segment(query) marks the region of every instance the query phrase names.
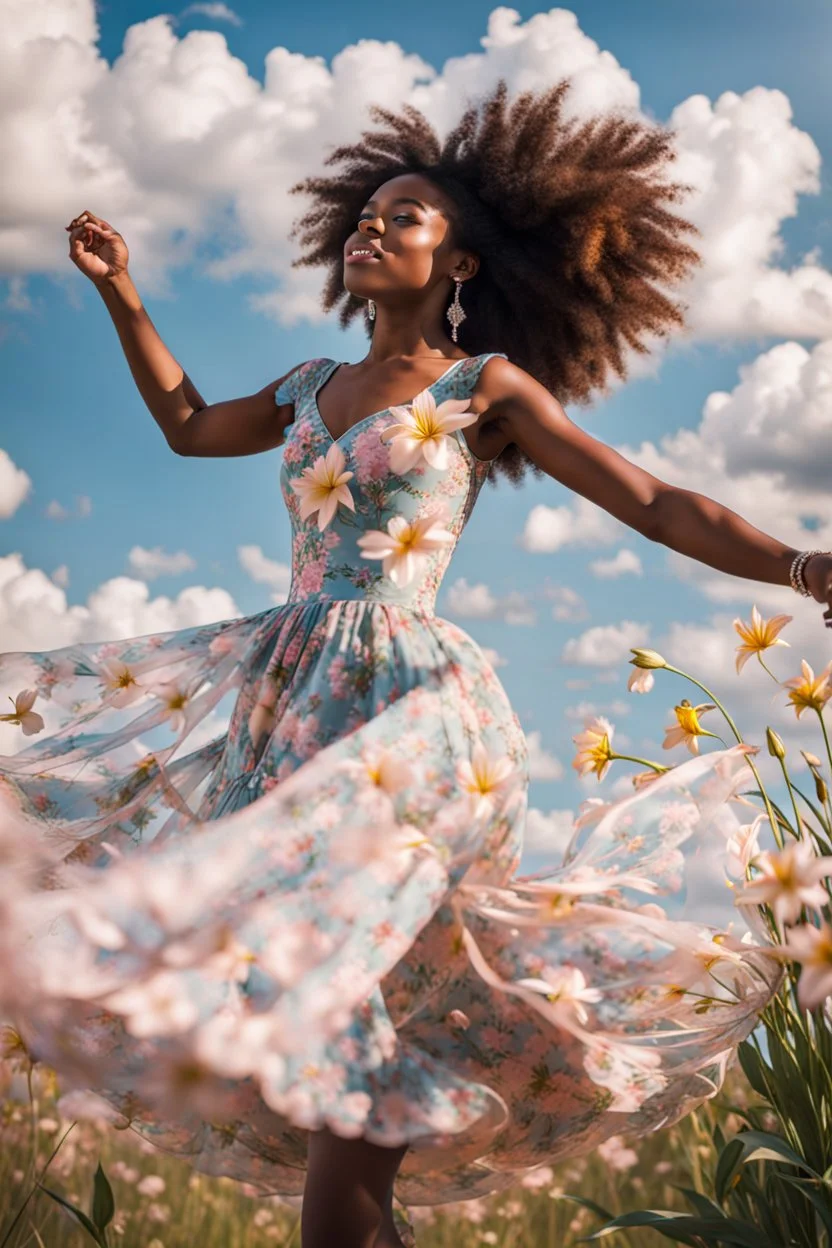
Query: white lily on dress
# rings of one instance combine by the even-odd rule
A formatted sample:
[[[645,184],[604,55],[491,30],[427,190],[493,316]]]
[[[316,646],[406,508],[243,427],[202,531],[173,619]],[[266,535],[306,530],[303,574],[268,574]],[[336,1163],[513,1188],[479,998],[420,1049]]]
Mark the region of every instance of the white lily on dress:
[[[432,392],[425,388],[408,406],[394,406],[389,410],[399,418],[399,423],[385,429],[380,436],[382,442],[391,442],[389,464],[393,472],[401,475],[411,470],[422,460],[430,467],[440,471],[448,470],[450,450],[458,448],[452,432],[477,422],[477,414],[469,411],[469,400],[446,400],[437,406]]]
[[[145,694],[146,690],[139,684],[134,673],[130,667],[122,661],[114,659],[104,661],[100,664],[99,673],[104,692],[112,706],[121,708],[128,705]]]
[[[355,512],[355,505],[347,482],[354,476],[353,472],[345,471],[346,459],[339,445],[333,442],[325,456],[318,456],[312,465],[304,468],[300,477],[291,478],[289,484],[300,500],[299,510],[301,519],[305,520],[318,511],[318,531],[323,531],[333,519],[340,503]]]
[[[456,778],[462,789],[469,795],[473,809],[472,814],[475,819],[490,809],[496,796],[503,793],[517,775],[516,769],[507,755],[492,758],[481,741],[475,746],[470,759],[461,759],[456,764]]]
[[[356,540],[363,557],[382,560],[382,570],[397,587],[403,587],[411,582],[430,555],[439,549],[454,542],[454,535],[442,526],[447,517],[447,509],[438,509],[409,521],[402,515],[395,516],[388,522],[387,530],[370,530]]]
[[[584,1003],[598,1003],[602,995],[598,989],[590,988],[583,974],[578,968],[571,966],[546,966],[539,977],[526,978],[515,981],[518,987],[525,988],[543,995],[553,1008],[551,1012],[555,1018],[561,1017],[568,1022],[574,1019],[584,1025],[589,1019]]]
[[[32,735],[43,730],[44,724],[43,716],[31,710],[38,693],[34,690],[22,690],[13,700],[9,694],[9,699],[13,704],[15,710],[11,713],[0,714],[0,722],[6,722],[19,725],[24,735]]]

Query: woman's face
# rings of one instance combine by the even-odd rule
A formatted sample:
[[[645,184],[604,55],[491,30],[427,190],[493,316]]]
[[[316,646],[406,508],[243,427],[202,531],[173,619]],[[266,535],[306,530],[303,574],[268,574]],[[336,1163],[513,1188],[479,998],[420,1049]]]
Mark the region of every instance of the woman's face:
[[[395,303],[396,294],[427,293],[455,272],[466,253],[451,246],[451,220],[448,214],[451,205],[445,194],[425,176],[416,173],[399,175],[382,184],[364,206],[344,248],[344,287],[359,298]],[[352,253],[357,249],[371,250],[374,258],[353,258]]]

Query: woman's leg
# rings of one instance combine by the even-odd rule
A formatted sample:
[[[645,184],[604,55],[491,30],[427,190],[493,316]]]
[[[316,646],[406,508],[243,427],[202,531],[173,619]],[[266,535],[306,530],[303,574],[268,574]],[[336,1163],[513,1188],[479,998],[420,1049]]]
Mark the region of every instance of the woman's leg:
[[[301,1219],[301,1248],[400,1248],[401,1241],[394,1229],[392,1217],[392,1190],[395,1176],[408,1147],[390,1148],[381,1147],[360,1139],[343,1139],[325,1129],[308,1134],[307,1173]]]

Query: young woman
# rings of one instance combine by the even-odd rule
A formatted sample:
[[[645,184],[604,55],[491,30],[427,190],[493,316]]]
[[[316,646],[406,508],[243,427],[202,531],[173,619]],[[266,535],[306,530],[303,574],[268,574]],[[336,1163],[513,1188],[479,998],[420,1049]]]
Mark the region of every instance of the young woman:
[[[364,312],[371,347],[358,364],[316,357],[249,397],[209,405],[159,339],[129,277],[126,241],[106,220],[84,211],[69,224],[70,257],[104,297],[142,397],[177,455],[234,457],[283,447],[281,487],[292,525],[292,582],[287,602],[253,616],[146,637],[2,657],[3,687],[36,690],[62,722],[2,764],[8,801],[41,833],[45,875],[20,908],[33,938],[9,959],[16,975],[8,998],[32,1054],[113,1102],[136,1130],[204,1170],[242,1178],[266,1193],[303,1194],[303,1248],[387,1248],[400,1243],[392,1199],[431,1204],[498,1191],[538,1164],[589,1150],[614,1132],[643,1133],[678,1118],[717,1087],[726,1062],[775,986],[776,974],[755,946],[702,925],[688,868],[713,842],[748,774],[742,747],[713,751],[641,782],[632,796],[583,815],[564,861],[535,877],[518,877],[528,777],[526,741],[500,682],[476,643],[433,611],[437,590],[484,481],[548,474],[642,534],[729,574],[810,592],[832,623],[832,553],[803,556],[709,498],[661,482],[572,424],[560,402],[586,403],[647,334],[663,334],[683,319],[667,290],[698,258],[681,236],[693,228],[666,207],[685,189],[666,181],[670,134],[621,117],[566,124],[561,115],[567,84],[509,102],[502,83],[441,143],[417,110],[373,113],[382,126],[329,156],[340,172],[301,183],[313,203],[296,228],[305,249],[294,263],[326,265],[325,308],[341,305],[341,325]],[[230,725],[199,745],[187,740],[230,692]]]

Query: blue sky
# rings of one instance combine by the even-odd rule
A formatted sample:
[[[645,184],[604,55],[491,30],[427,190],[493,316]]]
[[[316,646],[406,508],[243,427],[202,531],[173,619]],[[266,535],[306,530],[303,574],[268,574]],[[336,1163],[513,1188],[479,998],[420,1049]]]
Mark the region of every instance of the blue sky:
[[[175,86],[185,131],[203,66],[230,119],[229,98],[263,104],[266,56],[278,46],[324,65],[360,40],[392,42],[446,76],[448,59],[480,54],[476,81],[489,84],[501,69],[513,87],[556,80],[577,47],[615,95],[633,89],[644,116],[662,121],[684,108],[686,159],[710,169],[699,212],[712,260],[693,296],[695,331],[674,345],[654,375],[637,377],[591,410],[568,411],[584,428],[667,479],[712,495],[790,545],[832,545],[827,496],[808,482],[819,456],[832,468],[828,423],[820,419],[832,328],[832,219],[828,191],[832,124],[822,83],[832,31],[832,9],[823,1],[630,0],[573,4],[577,32],[566,45],[562,12],[528,5],[503,11],[496,49],[480,45],[496,9],[472,3],[375,6],[232,4],[173,11],[165,35],[158,5],[134,2],[97,6],[82,0],[32,0],[64,40],[62,53],[41,49],[52,97],[34,88],[32,110],[13,104],[28,150],[3,215],[13,224],[0,248],[4,291],[0,322],[4,451],[31,482],[22,499],[5,503],[0,649],[48,648],[71,639],[152,631],[154,619],[185,620],[184,590],[204,613],[230,601],[246,615],[269,607],[271,588],[245,571],[238,548],[257,545],[267,560],[286,562],[289,528],[277,485],[280,451],[249,459],[189,461],[172,456],[135,389],[105,307],[65,257],[64,223],[86,207],[110,220],[137,244],[134,278],[159,333],[210,403],[254,391],[312,355],[359,360],[367,346],[361,331],[289,315],[280,301],[286,275],[285,187],[299,175],[297,148],[275,141],[271,183],[234,189],[233,179],[198,185],[201,154],[181,177],[165,113],[134,125],[156,92]],[[769,721],[794,745],[821,751],[810,727],[796,724],[760,669],[733,673],[733,616],[790,611],[792,647],[772,660],[782,679],[798,673],[800,656],[822,667],[829,647],[819,608],[780,588],[723,577],[614,525],[582,540],[590,514],[556,481],[484,489],[439,596],[438,608],[500,657],[499,674],[535,746],[531,805],[543,815],[575,811],[583,797],[627,791],[625,765],[602,784],[578,781],[570,765],[584,712],[607,714],[625,751],[657,757],[675,699],[703,694],[669,675],[645,698],[626,691],[629,626],[642,628],[636,643],[657,647],[723,694],[753,741]],[[128,554],[134,548],[188,553],[193,567],[144,581]],[[787,474],[773,461],[748,473],[742,465],[785,423],[797,449]],[[217,277],[209,263],[243,236],[250,260],[227,278]],[[4,52],[24,72],[35,31],[23,25]],[[568,510],[543,517],[549,549],[535,549],[529,537],[529,513],[538,507]],[[54,143],[60,109],[81,109],[71,142]],[[535,624],[509,623],[500,601],[519,594]],[[272,241],[251,238],[251,220],[269,218],[271,201],[279,221]],[[598,571],[623,548],[635,555],[641,570]],[[201,139],[220,167],[234,147],[209,135]],[[310,131],[320,145],[333,142],[329,112]],[[472,588],[487,585],[492,607],[477,614]],[[354,54],[373,70],[381,53],[364,43]],[[299,108],[277,75],[271,98]],[[555,835],[566,814],[536,824]],[[190,37],[208,30],[216,40],[204,46]],[[244,142],[248,113],[234,121]]]

